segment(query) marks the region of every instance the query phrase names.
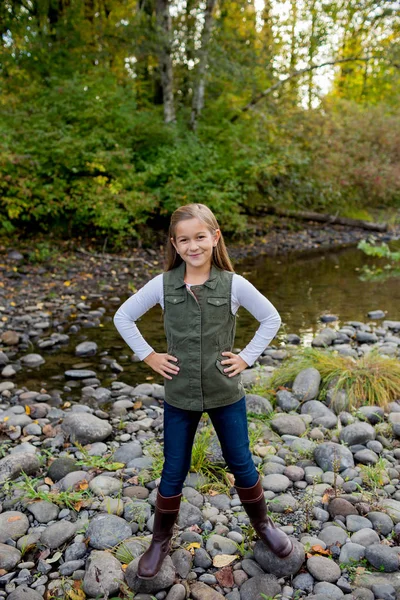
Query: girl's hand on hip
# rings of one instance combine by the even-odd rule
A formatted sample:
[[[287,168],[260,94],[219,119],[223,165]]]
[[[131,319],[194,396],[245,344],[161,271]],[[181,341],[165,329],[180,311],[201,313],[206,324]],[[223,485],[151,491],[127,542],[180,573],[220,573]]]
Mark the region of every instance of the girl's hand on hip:
[[[159,353],[153,352],[145,358],[144,361],[147,364],[156,372],[160,374],[167,379],[172,379],[171,375],[177,375],[179,371],[179,367],[171,362],[170,361],[176,362],[178,359],[175,357],[166,353]]]
[[[229,365],[229,367],[224,369],[224,373],[225,373],[230,377],[237,375],[247,368],[248,364],[238,355],[231,352],[222,352],[222,356],[227,356],[230,358],[221,361],[221,365]]]

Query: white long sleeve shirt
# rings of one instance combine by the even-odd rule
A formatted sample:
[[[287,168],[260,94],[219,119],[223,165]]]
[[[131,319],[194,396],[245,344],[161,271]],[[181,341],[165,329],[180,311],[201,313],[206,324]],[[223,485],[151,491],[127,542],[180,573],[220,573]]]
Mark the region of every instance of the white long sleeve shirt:
[[[251,367],[275,336],[281,324],[281,319],[278,312],[269,300],[264,296],[247,280],[238,274],[234,274],[232,281],[231,306],[232,314],[236,314],[240,306],[244,307],[260,324],[254,336],[245,348],[238,355]],[[163,273],[153,278],[136,293],[123,303],[114,316],[114,324],[121,336],[141,361],[154,351],[141,334],[136,324],[137,320],[151,308],[159,303],[164,310],[163,285]]]

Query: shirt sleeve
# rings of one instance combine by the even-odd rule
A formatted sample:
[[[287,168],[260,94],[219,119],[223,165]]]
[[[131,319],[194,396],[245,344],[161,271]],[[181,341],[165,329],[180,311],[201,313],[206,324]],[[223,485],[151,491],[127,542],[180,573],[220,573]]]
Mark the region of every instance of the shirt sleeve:
[[[234,274],[232,284],[232,313],[236,307],[243,306],[252,316],[258,320],[260,324],[254,336],[249,343],[238,355],[251,367],[278,332],[281,324],[281,318],[278,312],[271,302],[256,289],[250,282],[240,275]]]
[[[142,361],[155,350],[148,344],[140,332],[136,324],[136,320],[157,304],[163,304],[163,273],[155,277],[146,284],[136,293],[126,300],[116,312],[113,320],[116,328],[123,339],[138,357]]]

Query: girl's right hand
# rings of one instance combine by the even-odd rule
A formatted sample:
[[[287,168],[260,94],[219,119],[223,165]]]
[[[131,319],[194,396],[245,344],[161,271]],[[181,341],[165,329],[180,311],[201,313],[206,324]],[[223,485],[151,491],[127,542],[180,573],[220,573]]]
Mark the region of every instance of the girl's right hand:
[[[179,371],[179,367],[171,363],[170,361],[175,361],[179,360],[175,357],[166,353],[159,353],[153,352],[145,358],[144,361],[147,364],[156,372],[160,374],[167,379],[171,379],[173,378],[168,374],[177,375]]]

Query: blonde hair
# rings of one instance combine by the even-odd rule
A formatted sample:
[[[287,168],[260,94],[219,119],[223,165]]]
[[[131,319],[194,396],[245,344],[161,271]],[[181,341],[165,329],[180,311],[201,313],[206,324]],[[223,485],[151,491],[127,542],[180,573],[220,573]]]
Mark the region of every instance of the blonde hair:
[[[182,259],[176,251],[171,241],[171,238],[176,239],[176,228],[178,223],[185,220],[196,218],[203,222],[213,235],[217,229],[220,229],[217,221],[213,213],[206,205],[194,203],[182,206],[175,211],[171,217],[168,235],[166,251],[167,256],[166,261],[165,270],[169,271],[177,267],[182,263]],[[221,232],[217,245],[213,248],[212,259],[212,264],[220,269],[232,272],[234,272],[223,237]]]

